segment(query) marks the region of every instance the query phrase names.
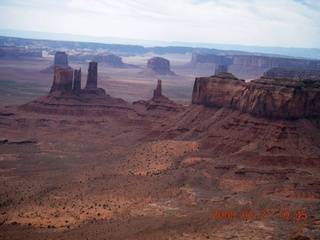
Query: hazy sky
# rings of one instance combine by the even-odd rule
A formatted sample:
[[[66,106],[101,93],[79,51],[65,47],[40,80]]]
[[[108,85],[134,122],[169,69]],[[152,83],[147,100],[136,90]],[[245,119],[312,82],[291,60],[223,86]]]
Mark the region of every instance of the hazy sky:
[[[106,36],[165,41],[195,42],[271,46],[298,47],[315,47],[320,48],[320,0],[51,0],[0,0],[0,29],[28,30],[98,36]]]

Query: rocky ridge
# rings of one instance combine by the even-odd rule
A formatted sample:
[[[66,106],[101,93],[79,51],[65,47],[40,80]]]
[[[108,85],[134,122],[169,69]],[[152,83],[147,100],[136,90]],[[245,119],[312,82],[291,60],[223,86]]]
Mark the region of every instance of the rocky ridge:
[[[293,69],[277,68],[273,68],[269,70],[265,73],[266,78],[267,77],[274,78],[298,78],[296,79],[303,78],[316,79],[320,80],[320,70],[300,69]]]
[[[305,79],[295,80],[283,78],[284,79],[275,79],[264,77],[247,83],[240,81],[232,75],[216,75],[209,77],[196,78],[193,91],[192,104],[200,104],[209,107],[213,107],[220,108],[225,107],[242,111],[257,116],[272,118],[276,118],[295,119],[309,117],[320,117],[320,82],[315,80]]]
[[[282,68],[303,69],[314,69],[312,70],[320,69],[320,60],[297,59],[291,58],[273,57],[261,56],[239,55],[227,55],[223,56],[211,54],[193,54],[192,57],[191,62],[196,63],[213,63],[217,65],[223,64],[228,66],[235,65],[246,67],[253,67],[270,68],[268,69],[275,68]]]
[[[273,68],[292,69],[297,69],[316,70],[320,70],[320,60],[301,59],[278,57],[263,56],[247,55],[225,55],[205,54],[195,53],[192,56],[192,60],[183,67],[187,68],[200,69],[212,73],[217,65],[227,65],[230,71],[234,73],[238,77],[249,79],[253,79],[259,77],[263,75],[269,70]]]

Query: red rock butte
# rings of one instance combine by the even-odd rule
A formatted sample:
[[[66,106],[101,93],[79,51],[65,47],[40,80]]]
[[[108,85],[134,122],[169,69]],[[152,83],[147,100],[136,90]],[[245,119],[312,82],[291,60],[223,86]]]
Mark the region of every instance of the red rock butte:
[[[130,110],[130,106],[122,99],[118,98],[114,98],[106,94],[104,89],[97,87],[98,81],[98,64],[95,62],[90,62],[89,64],[86,87],[81,90],[81,69],[72,71],[71,69],[57,66],[55,68],[53,82],[50,93],[46,96],[37,99],[33,101],[20,106],[19,109],[27,111],[48,114],[57,114],[80,115],[86,115],[101,116],[99,115],[113,114],[116,108],[118,112],[122,110]]]
[[[69,68],[71,71],[72,69],[68,64],[68,57],[66,53],[58,51],[58,52],[55,53],[54,60],[54,64],[47,68],[41,71],[41,72],[46,73],[53,73],[55,71],[55,67]]]
[[[250,113],[251,115],[269,118],[274,118],[293,119],[315,117],[320,117],[320,81],[309,79],[270,78],[265,77],[246,83],[238,79],[233,75],[229,73],[222,73],[209,77],[204,77],[196,78],[193,89],[192,104],[200,104],[209,107],[225,107],[239,110],[243,112]]]
[[[170,61],[164,58],[160,57],[154,57],[148,60],[146,69],[143,70],[139,73],[142,75],[148,76],[161,75],[173,75],[171,76],[177,75],[172,71],[170,69]]]

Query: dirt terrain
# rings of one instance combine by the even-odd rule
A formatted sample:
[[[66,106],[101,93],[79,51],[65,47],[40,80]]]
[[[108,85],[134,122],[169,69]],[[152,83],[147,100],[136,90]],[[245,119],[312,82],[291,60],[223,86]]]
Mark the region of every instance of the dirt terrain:
[[[0,239],[297,239],[320,239],[320,165],[320,122],[318,118],[282,119],[268,119],[225,107],[209,108],[202,105],[190,105],[194,79],[191,73],[182,75],[182,70],[172,68],[177,75],[163,78],[163,94],[181,105],[152,100],[147,103],[133,105],[131,113],[99,116],[76,116],[34,113],[17,109],[17,104],[22,104],[49,93],[53,75],[37,72],[51,64],[49,60],[32,60],[18,63],[6,60],[1,66],[1,90],[9,95],[1,94],[0,123]],[[114,97],[120,97],[129,102],[150,99],[157,79],[149,79],[133,74],[140,69],[104,69],[102,64],[99,68],[99,85]],[[73,67],[87,69],[87,64],[69,64]],[[24,84],[31,84],[22,92],[20,87]]]

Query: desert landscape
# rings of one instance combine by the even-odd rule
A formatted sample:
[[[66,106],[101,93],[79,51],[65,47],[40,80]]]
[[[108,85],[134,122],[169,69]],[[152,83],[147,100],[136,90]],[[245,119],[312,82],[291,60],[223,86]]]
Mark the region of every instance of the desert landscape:
[[[320,61],[272,56],[240,55],[184,52],[173,50],[158,55],[153,52],[120,54],[91,50],[75,52],[74,48],[39,47],[39,42],[26,56],[4,47],[0,60],[0,182],[0,239],[267,239],[314,240],[320,238],[320,80]],[[32,51],[41,51],[41,57]]]

